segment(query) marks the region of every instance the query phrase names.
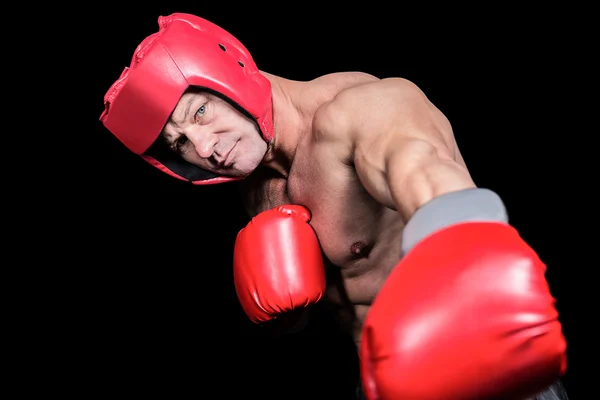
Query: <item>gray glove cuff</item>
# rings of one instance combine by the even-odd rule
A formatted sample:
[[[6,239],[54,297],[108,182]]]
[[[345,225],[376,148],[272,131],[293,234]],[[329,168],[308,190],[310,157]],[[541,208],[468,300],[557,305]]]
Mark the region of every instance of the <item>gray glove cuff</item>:
[[[437,197],[425,204],[416,211],[407,224],[403,232],[402,253],[405,254],[419,242],[428,236],[441,229],[457,223],[473,221],[488,222],[499,222],[508,223],[508,218],[505,206],[499,196],[489,189],[474,188],[448,193]]]

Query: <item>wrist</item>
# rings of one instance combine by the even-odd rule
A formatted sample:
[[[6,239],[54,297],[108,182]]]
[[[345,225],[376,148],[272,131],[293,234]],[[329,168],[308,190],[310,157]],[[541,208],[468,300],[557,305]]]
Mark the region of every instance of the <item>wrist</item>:
[[[491,190],[478,188],[473,188],[451,192],[435,197],[420,207],[415,211],[405,227],[403,234],[402,253],[406,253],[422,240],[437,231],[458,223],[471,222],[491,222],[508,223],[508,216],[504,204],[498,195]]]

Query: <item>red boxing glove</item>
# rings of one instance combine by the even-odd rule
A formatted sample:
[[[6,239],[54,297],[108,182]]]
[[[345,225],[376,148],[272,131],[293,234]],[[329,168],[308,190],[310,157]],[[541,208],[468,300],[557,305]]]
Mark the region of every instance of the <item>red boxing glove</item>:
[[[255,323],[266,322],[274,319],[286,312],[318,302],[324,294],[326,283],[324,265],[319,242],[312,228],[308,223],[311,217],[310,213],[305,207],[294,205],[287,205],[271,209],[254,217],[248,225],[238,233],[234,251],[234,279],[236,291],[242,307],[250,319]]]
[[[419,241],[396,267],[378,294],[364,324],[361,341],[361,374],[367,399],[439,400],[523,399],[542,391],[566,371],[566,343],[545,275],[546,268],[535,253],[521,238],[516,230],[508,224],[495,222],[476,222],[472,220],[441,229]]]

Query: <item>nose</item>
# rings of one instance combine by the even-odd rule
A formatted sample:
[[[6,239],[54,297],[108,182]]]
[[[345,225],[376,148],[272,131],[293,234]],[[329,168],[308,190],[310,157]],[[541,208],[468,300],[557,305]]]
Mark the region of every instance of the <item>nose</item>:
[[[186,133],[188,138],[194,146],[197,153],[200,157],[206,159],[212,156],[214,152],[215,147],[218,142],[218,135],[202,131],[203,130],[195,130],[197,131]]]

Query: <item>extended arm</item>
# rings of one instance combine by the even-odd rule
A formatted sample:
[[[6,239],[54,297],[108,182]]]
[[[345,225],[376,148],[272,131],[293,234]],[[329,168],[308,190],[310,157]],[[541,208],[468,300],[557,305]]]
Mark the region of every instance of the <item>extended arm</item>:
[[[421,90],[412,83],[403,79],[385,79],[380,81],[350,89],[342,93],[326,108],[320,112],[321,126],[327,127],[322,131],[334,131],[337,136],[331,140],[341,153],[348,154],[348,161],[354,165],[363,185],[374,198],[389,208],[397,210],[407,222],[418,208],[441,194],[476,187],[458,152],[450,123],[447,119],[427,98]],[[337,126],[336,130],[329,129],[333,125]]]
[[[376,200],[401,214],[406,222],[402,239],[403,256],[385,281],[370,309],[363,327],[360,345],[361,377],[368,399],[524,399],[538,393],[562,375],[566,367],[566,345],[554,300],[544,276],[546,267],[513,227],[508,225],[504,206],[498,195],[489,190],[476,188],[458,152],[448,121],[413,84],[400,78],[367,85],[343,93],[322,112],[317,133],[339,158],[354,165],[363,185]]]

